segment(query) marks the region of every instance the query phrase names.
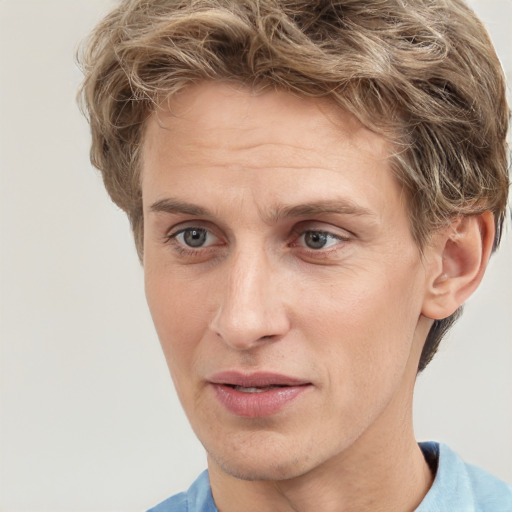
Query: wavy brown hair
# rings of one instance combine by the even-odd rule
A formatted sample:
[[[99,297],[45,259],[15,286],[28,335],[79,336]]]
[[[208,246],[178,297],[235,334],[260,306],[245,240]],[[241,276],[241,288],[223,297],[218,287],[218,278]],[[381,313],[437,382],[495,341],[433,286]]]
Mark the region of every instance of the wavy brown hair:
[[[143,220],[140,179],[140,154],[146,120],[164,101],[189,84],[210,80],[239,82],[254,89],[275,88],[306,96],[331,98],[332,104],[355,115],[364,125],[388,138],[394,148],[393,169],[408,195],[411,230],[420,250],[428,243],[430,234],[455,216],[477,214],[489,209],[494,215],[496,227],[495,248],[499,243],[509,187],[506,140],[509,116],[502,69],[484,27],[463,0],[175,0],[124,0],[94,30],[79,57],[85,76],[81,92],[82,104],[89,118],[92,134],[91,161],[102,173],[106,188],[114,202],[127,213],[134,231],[136,247],[142,260]],[[434,355],[442,337],[461,311],[445,319],[435,321],[426,341],[419,365],[420,372]]]

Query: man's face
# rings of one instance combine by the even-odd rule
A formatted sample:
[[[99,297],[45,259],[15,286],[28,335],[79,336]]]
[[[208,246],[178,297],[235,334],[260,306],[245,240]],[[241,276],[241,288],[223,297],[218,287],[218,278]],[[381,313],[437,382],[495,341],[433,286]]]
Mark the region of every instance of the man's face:
[[[210,83],[190,87],[171,100],[171,111],[160,111],[148,121],[143,153],[144,261],[147,299],[177,392],[194,430],[208,452],[212,463],[231,475],[249,479],[288,479],[357,451],[377,449],[409,424],[412,392],[421,346],[430,324],[421,314],[427,274],[410,232],[405,197],[390,171],[389,148],[383,139],[327,103],[274,91],[256,95],[245,89]]]

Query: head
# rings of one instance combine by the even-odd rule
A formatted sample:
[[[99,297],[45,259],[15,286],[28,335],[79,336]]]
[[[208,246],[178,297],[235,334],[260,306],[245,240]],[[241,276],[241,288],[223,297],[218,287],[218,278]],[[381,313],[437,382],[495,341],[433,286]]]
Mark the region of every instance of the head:
[[[110,197],[128,214],[145,268],[148,301],[179,394],[194,429],[218,465],[230,474],[250,479],[292,478],[343,452],[372,430],[394,435],[397,417],[407,410],[416,373],[429,363],[442,337],[457,315],[457,308],[441,308],[425,317],[422,298],[434,250],[446,231],[454,228],[455,238],[445,246],[457,254],[457,234],[491,222],[495,248],[499,241],[508,193],[506,142],[508,115],[502,70],[483,27],[461,0],[307,2],[300,0],[233,1],[229,0],[157,1],[128,0],[106,17],[92,35],[83,57],[86,76],[82,93],[93,131],[92,162],[101,170]],[[269,400],[246,398],[251,389],[277,384],[287,391],[271,390]],[[263,455],[271,450],[275,456],[270,468]],[[339,190],[344,199],[341,207],[331,195]],[[339,215],[357,220],[339,224]],[[313,170],[301,170],[309,159]]]
[[[478,244],[480,229],[486,246],[498,246],[508,193],[506,142],[508,115],[502,71],[485,29],[461,0],[404,0],[306,2],[301,0],[234,1],[230,0],[126,0],[96,28],[82,57],[86,76],[81,95],[93,129],[92,161],[101,171],[110,197],[129,215],[138,252],[145,267],[148,300],[176,387],[196,432],[218,464],[232,474],[246,478],[290,478],[343,451],[377,424],[392,437],[396,424],[385,419],[406,411],[416,373],[430,361],[441,339],[458,314],[457,308],[431,306],[425,317],[422,299],[430,269],[446,260],[469,267],[471,258],[457,256],[467,238]],[[277,378],[286,391],[273,390],[268,402],[242,396],[232,385],[263,388]],[[261,456],[271,450],[276,454],[274,468],[261,467]],[[456,302],[458,306],[481,276],[480,269]],[[296,404],[292,409],[272,410],[290,399]],[[249,381],[231,369],[252,372]],[[269,377],[268,372],[285,372],[289,377]],[[448,252],[436,252],[441,240]]]
[[[299,96],[326,99],[339,108],[355,116],[364,126],[386,138],[392,149],[392,169],[406,193],[411,233],[421,251],[434,232],[455,218],[490,211],[494,215],[496,231],[495,248],[499,242],[508,193],[506,137],[508,118],[501,67],[481,22],[461,0],[415,1],[386,0],[369,3],[357,1],[317,2],[268,0],[256,1],[209,0],[199,1],[155,1],[125,0],[96,28],[81,58],[86,75],[82,91],[83,104],[89,115],[93,139],[91,154],[93,164],[101,170],[107,190],[116,204],[126,212],[132,225],[138,254],[143,259],[144,229],[141,188],[141,152],[147,122],[152,113],[171,104],[175,94],[189,86],[204,81],[236,82],[258,92],[269,89],[291,92]],[[457,316],[459,312],[433,323],[418,367],[421,372],[435,353],[441,339]]]

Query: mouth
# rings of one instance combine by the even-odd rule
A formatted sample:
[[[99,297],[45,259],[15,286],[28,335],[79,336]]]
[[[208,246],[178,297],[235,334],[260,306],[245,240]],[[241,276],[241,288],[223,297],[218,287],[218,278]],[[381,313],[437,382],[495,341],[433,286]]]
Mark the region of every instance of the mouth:
[[[224,372],[213,375],[209,380],[216,397],[223,407],[231,413],[241,417],[252,418],[269,416],[277,413],[288,407],[306,390],[312,388],[312,383],[307,381],[275,373],[256,373],[248,375],[237,372]]]
[[[244,393],[261,393],[269,391],[280,388],[289,387],[287,386],[278,386],[252,387],[245,387],[243,386],[224,384],[230,387],[236,391]]]

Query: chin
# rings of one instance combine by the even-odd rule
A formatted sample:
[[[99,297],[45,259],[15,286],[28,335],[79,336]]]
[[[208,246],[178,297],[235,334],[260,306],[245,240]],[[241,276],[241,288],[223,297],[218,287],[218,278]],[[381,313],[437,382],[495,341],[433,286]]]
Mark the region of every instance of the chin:
[[[273,460],[269,460],[269,457],[264,457],[263,460],[254,461],[246,460],[227,460],[210,455],[211,459],[220,467],[223,472],[237,479],[249,481],[275,481],[292,479],[301,476],[309,470],[295,458],[291,459],[285,462]]]
[[[208,446],[204,443],[209,459],[225,473],[237,479],[251,481],[275,481],[292,479],[307,473],[317,465],[318,461],[311,459],[310,455],[315,450],[300,449],[300,442],[289,443],[289,439],[279,442],[275,439],[270,440],[256,436],[253,440],[245,438],[244,442],[232,443],[228,441],[221,446]]]

